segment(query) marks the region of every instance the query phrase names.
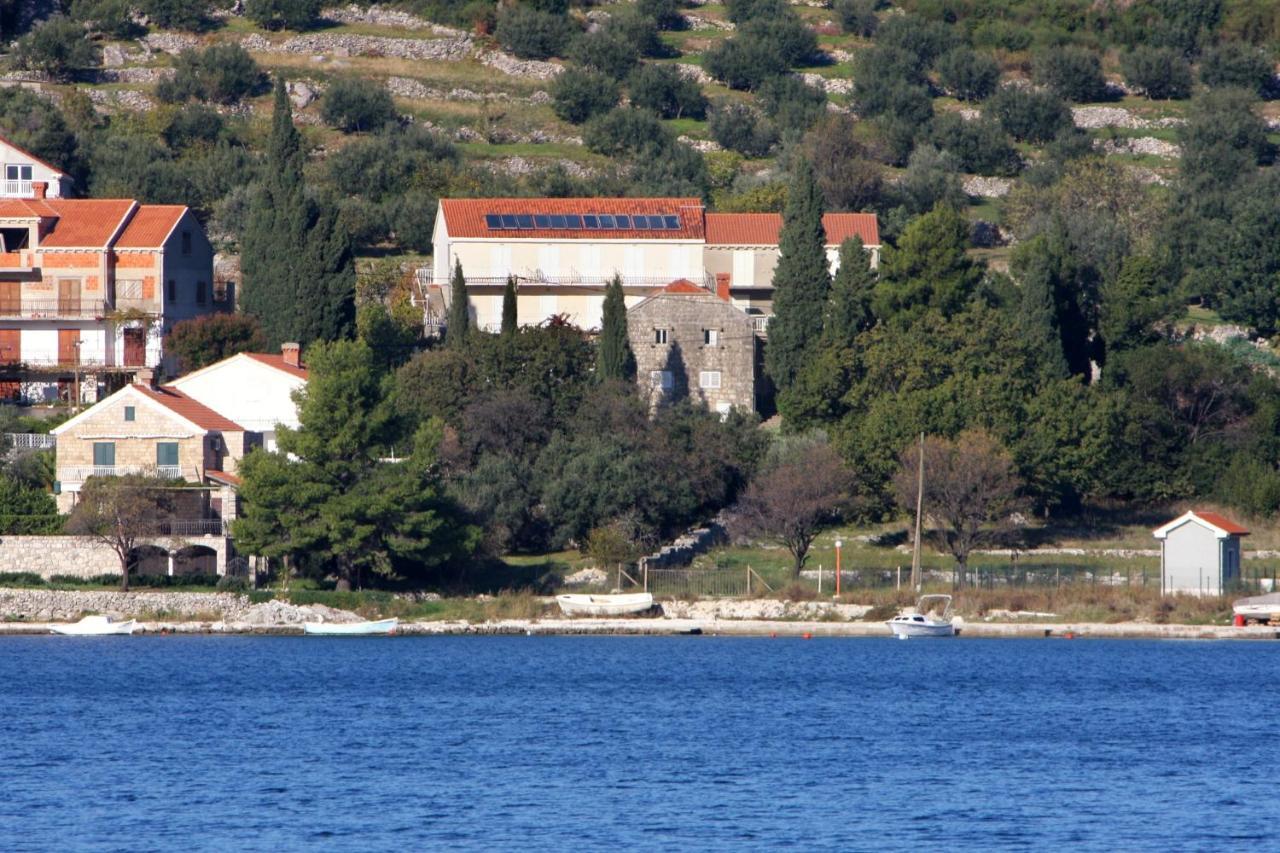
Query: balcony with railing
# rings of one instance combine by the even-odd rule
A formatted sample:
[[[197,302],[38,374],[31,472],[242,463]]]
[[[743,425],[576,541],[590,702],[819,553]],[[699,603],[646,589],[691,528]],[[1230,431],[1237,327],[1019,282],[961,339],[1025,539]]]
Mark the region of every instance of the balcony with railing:
[[[4,197],[32,198],[34,194],[31,180],[4,180]]]
[[[100,319],[110,311],[110,305],[103,300],[97,299],[6,299],[0,298],[0,319]]]
[[[12,451],[17,452],[32,450],[44,450],[56,448],[56,436],[48,434],[14,433],[4,433],[0,444]]]
[[[181,466],[109,465],[92,465],[90,466],[71,466],[57,469],[57,479],[63,483],[82,483],[91,477],[113,477],[133,475],[142,475],[156,477],[162,479],[182,479]]]
[[[772,319],[772,315],[751,315],[751,319],[754,333],[761,337],[767,337],[769,323]]]
[[[183,537],[192,536],[230,536],[230,521],[218,518],[204,518],[202,519],[166,519],[158,521],[155,526],[155,533],[159,535]]]

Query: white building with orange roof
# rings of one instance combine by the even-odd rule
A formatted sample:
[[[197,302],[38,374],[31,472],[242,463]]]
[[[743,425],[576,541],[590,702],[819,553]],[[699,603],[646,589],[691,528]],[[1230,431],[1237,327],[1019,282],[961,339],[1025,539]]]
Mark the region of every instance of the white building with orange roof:
[[[65,197],[70,190],[71,180],[65,173],[23,149],[0,135],[0,176],[3,180],[0,184],[0,198],[34,198],[40,196],[51,198]]]
[[[0,198],[0,397],[48,399],[58,396],[69,399],[78,387],[81,399],[93,401],[112,374],[129,374],[142,367],[165,368],[162,337],[178,321],[214,311],[212,247],[191,210],[181,205],[144,205],[130,199],[68,199],[44,197],[45,187],[37,185],[34,199]]]
[[[442,199],[434,226],[432,266],[417,273],[428,329],[442,328],[450,301],[449,283],[455,264],[461,263],[473,319],[480,328],[494,331],[500,326],[503,292],[508,275],[517,279],[519,325],[536,325],[558,315],[586,330],[600,327],[604,287],[613,276],[620,276],[629,309],[677,279],[686,279],[753,315],[757,331],[763,334],[772,310],[772,275],[779,255],[778,240],[783,220],[779,214],[708,214],[699,198],[625,198],[527,199],[495,198],[487,199]],[[872,265],[879,263],[880,239],[875,214],[839,213],[824,216],[827,255],[834,271],[840,245],[847,237],[861,237]]]

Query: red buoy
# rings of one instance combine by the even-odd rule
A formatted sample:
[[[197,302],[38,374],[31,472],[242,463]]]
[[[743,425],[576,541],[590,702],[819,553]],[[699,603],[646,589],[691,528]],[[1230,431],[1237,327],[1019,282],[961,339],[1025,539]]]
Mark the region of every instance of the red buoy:
[[[1235,627],[1243,627],[1247,625],[1246,618],[1243,614],[1235,614],[1234,617],[1233,623]]]

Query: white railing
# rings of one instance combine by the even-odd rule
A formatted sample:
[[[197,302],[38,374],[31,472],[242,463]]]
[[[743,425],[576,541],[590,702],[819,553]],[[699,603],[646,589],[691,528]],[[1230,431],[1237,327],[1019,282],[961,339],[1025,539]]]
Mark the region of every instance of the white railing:
[[[75,466],[59,469],[57,478],[63,483],[76,483],[83,482],[91,477],[108,477],[132,475],[146,475],[166,479],[182,479],[181,466],[111,465],[113,466]]]
[[[761,335],[767,335],[769,323],[773,315],[752,315],[751,317],[754,333]]]
[[[14,450],[34,450],[52,449],[56,447],[56,436],[45,434],[13,433],[5,433],[4,438],[8,447]]]
[[[31,181],[14,181],[6,180],[4,184],[4,192],[7,197],[29,197],[33,194]]]
[[[518,286],[545,286],[552,285],[597,287],[602,289],[608,285],[616,273],[594,275],[577,273],[562,275],[550,275],[537,271],[524,274],[514,274]],[[679,278],[703,279],[704,287],[708,277],[704,270],[702,275],[683,276],[679,275],[662,276],[619,274],[624,287],[662,287]],[[423,289],[432,286],[447,288],[452,281],[449,277],[440,278],[434,277],[433,271],[427,268],[419,268],[414,272],[417,283]],[[468,286],[505,287],[508,276],[464,276]]]

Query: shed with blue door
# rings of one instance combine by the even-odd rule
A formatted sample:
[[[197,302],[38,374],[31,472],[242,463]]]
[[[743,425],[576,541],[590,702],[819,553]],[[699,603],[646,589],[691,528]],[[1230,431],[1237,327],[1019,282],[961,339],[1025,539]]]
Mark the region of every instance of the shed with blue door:
[[[1161,541],[1161,581],[1163,594],[1180,593],[1202,595],[1220,595],[1234,586],[1241,578],[1241,537],[1250,534],[1247,529],[1217,513],[1191,510],[1152,532],[1154,537]]]

